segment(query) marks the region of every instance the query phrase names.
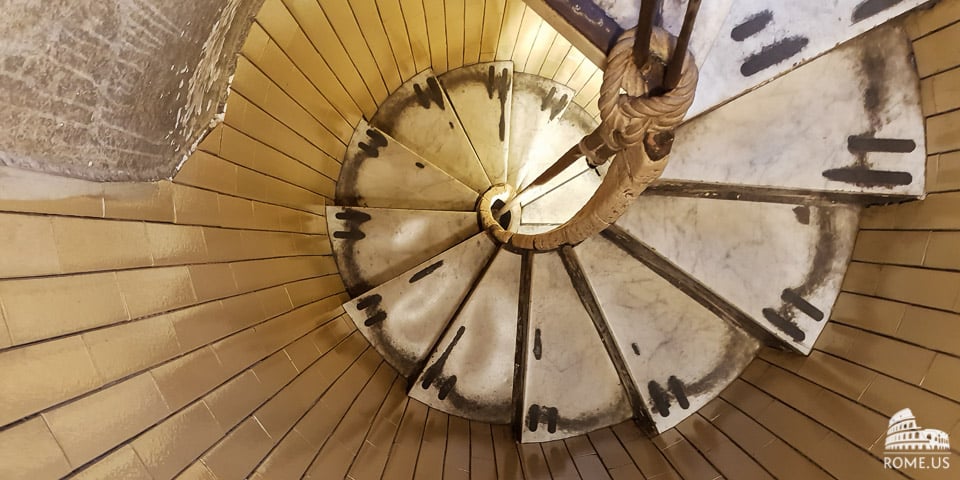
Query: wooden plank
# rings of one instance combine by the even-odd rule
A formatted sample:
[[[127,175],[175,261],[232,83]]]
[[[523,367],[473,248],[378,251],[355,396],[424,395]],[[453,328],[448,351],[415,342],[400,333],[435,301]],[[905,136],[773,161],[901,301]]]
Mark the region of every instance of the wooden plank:
[[[227,108],[224,123],[249,136],[307,165],[318,172],[332,179],[338,178],[339,172],[339,163],[332,156],[328,155],[249,101],[240,94],[236,92],[228,97]]]
[[[448,70],[448,57],[445,13],[444,0],[424,0],[423,3],[427,31],[429,39],[429,45],[431,64],[433,69],[436,74],[442,74]]]
[[[410,37],[407,30],[407,25],[405,21],[399,0],[376,0],[377,6],[384,29],[392,49],[403,82],[417,74],[417,68],[414,60]]]
[[[349,470],[352,462],[363,445],[376,415],[387,396],[397,374],[388,364],[383,362],[357,397],[352,402],[328,440],[318,453],[305,478],[344,478]]]
[[[386,27],[384,23],[374,0],[350,0],[355,17],[363,20],[362,34],[366,41],[378,67],[385,84],[389,92],[396,90],[401,85],[402,81],[395,56],[386,32]]]
[[[516,66],[515,68],[519,70],[525,66],[538,35],[540,29],[544,22],[532,9],[527,8],[524,13],[512,55],[512,59]]]
[[[582,106],[586,106],[591,100],[599,95],[603,78],[603,71],[598,69],[597,69],[582,88],[575,94],[573,101]]]
[[[551,478],[550,472],[545,459],[541,445],[538,443],[522,443],[517,446],[520,452],[523,469],[524,477],[529,480],[546,480]]]
[[[413,57],[415,64],[415,70],[418,73],[431,67],[431,60],[430,45],[423,2],[420,0],[400,0],[400,4],[408,33]]]
[[[516,480],[524,478],[516,441],[514,439],[512,432],[511,427],[507,425],[493,425],[491,427],[493,438],[498,478],[502,480],[507,479]]]
[[[463,418],[450,415],[448,421],[447,442],[443,465],[443,479],[452,479],[469,480],[470,476],[470,425],[469,421]]]
[[[407,404],[407,398],[405,388],[406,382],[404,378],[398,377],[394,382],[383,405],[374,420],[373,424],[348,473],[349,477],[356,480],[372,480],[383,478],[384,472],[394,439],[396,438],[404,411]]]
[[[542,68],[544,62],[548,53],[553,46],[558,35],[556,31],[550,25],[545,22],[541,22],[541,26],[528,56],[526,63],[523,68],[524,73],[538,74]]]
[[[536,12],[565,38],[570,40],[577,50],[581,51],[597,65],[601,65],[605,64],[606,53],[599,48],[591,41],[550,6],[547,4],[546,0],[525,0]]]
[[[552,478],[556,480],[563,479],[570,479],[579,480],[581,477],[574,461],[563,440],[543,442],[541,445]]]
[[[371,96],[364,86],[353,95],[346,89],[297,23],[295,18],[279,0],[266,0],[256,21],[289,57],[323,95],[351,125],[355,125],[365,112],[362,108],[369,110],[370,116],[377,108]]]
[[[635,464],[646,478],[680,479],[681,477],[648,437],[644,435],[637,426],[629,422],[626,422],[611,428],[621,442]]]
[[[550,47],[544,58],[543,62],[539,71],[535,73],[546,78],[553,78],[556,74],[562,62],[572,47],[569,41],[558,34],[554,38],[554,42]]]
[[[358,99],[369,97],[373,106],[360,102],[365,114],[370,110],[369,116],[377,110],[375,106],[378,101],[378,93],[386,97],[385,86],[378,90],[371,89],[355,64],[317,2],[311,2],[300,0],[284,0],[285,4],[310,41],[336,75],[340,82],[350,93],[353,98]]]
[[[427,415],[427,407],[419,402],[408,399],[406,407],[396,436],[391,447],[382,478],[401,479],[412,479],[414,474]]]
[[[438,410],[429,409],[421,443],[420,454],[417,460],[415,479],[440,480],[443,476],[444,462],[443,462],[446,446],[448,415]]]
[[[484,7],[482,34],[480,42],[480,62],[492,61],[496,58],[502,23],[506,6],[506,0],[485,0]]]
[[[449,71],[464,65],[464,20],[465,9],[464,0],[444,0],[444,12],[446,29],[447,63],[447,68]]]
[[[353,12],[347,0],[325,0],[321,6],[331,26],[335,32],[339,42],[343,45],[377,102],[382,103],[389,93],[382,74],[358,24]]]
[[[483,422],[470,421],[470,479],[485,480],[497,478],[497,472],[494,449],[490,425]]]
[[[513,55],[514,49],[520,30],[521,22],[527,9],[523,0],[506,0],[505,8],[499,35],[495,59],[498,60],[511,60]]]
[[[237,65],[231,89],[248,98],[251,102],[297,134],[334,158],[341,158],[346,149],[345,143],[321,124],[271,79],[244,57],[240,56],[237,60]]]
[[[463,61],[464,65],[470,65],[479,62],[482,43],[484,16],[484,12],[486,5],[489,1],[485,2],[474,0],[465,1],[464,24],[464,46]]]
[[[241,53],[270,78],[287,94],[306,110],[320,123],[343,142],[347,142],[353,133],[353,127],[339,111],[324,97],[322,93],[266,32],[259,24],[254,23],[248,34],[248,39]],[[258,49],[260,53],[248,52],[246,48],[254,38],[262,40],[262,48]]]
[[[677,425],[677,429],[727,478],[774,479],[771,475],[737,445],[699,414],[694,414]]]
[[[552,78],[556,81],[565,85],[582,64],[589,62],[584,55],[575,48],[571,47],[566,55],[561,62]]]

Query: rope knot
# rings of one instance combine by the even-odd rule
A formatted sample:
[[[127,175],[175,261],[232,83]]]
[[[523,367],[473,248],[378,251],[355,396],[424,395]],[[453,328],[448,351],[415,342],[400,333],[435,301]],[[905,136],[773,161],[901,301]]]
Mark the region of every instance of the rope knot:
[[[692,54],[687,52],[683,65],[681,77],[677,87],[661,95],[649,96],[650,88],[640,67],[633,60],[633,48],[636,32],[635,28],[624,32],[609,53],[598,103],[601,114],[600,134],[608,150],[620,151],[642,145],[648,132],[670,132],[681,123],[686,112],[692,104],[697,84],[698,72]],[[675,39],[666,31],[658,27],[654,27],[651,43],[652,55],[668,59]],[[603,163],[606,159],[598,158],[599,147],[590,151],[581,141],[581,151],[587,158],[590,165],[595,166]]]

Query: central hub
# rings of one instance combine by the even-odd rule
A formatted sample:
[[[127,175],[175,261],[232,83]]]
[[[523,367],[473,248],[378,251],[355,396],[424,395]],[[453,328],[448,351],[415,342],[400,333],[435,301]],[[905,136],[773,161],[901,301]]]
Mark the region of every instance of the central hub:
[[[516,192],[513,187],[507,184],[498,184],[491,187],[481,196],[477,206],[477,210],[481,226],[484,230],[489,231],[499,238],[501,232],[516,232],[520,224],[521,209],[520,205],[513,206],[509,211],[501,212],[502,208]]]

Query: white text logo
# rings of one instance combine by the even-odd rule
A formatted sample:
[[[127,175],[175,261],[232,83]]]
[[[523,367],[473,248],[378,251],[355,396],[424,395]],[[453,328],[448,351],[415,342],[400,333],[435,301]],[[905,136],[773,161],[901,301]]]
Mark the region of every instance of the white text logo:
[[[893,415],[889,421],[885,443],[884,460],[884,468],[894,468],[899,470],[912,468],[917,469],[949,469],[950,453],[949,435],[941,430],[921,428],[917,423],[915,417],[908,407]]]

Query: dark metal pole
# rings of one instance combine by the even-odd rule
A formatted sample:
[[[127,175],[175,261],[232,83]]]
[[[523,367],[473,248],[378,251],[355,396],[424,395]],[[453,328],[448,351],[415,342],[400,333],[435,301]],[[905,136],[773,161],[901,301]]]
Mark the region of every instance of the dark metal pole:
[[[638,68],[643,68],[645,64],[649,61],[650,53],[650,43],[658,0],[641,0],[641,3],[636,34],[634,42],[634,61]]]
[[[663,88],[667,91],[675,89],[681,77],[683,65],[701,0],[689,0],[682,27],[672,56],[667,66],[664,77]]]

